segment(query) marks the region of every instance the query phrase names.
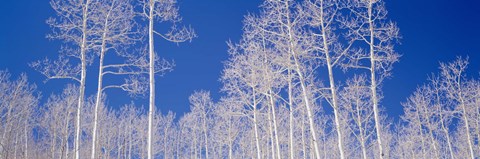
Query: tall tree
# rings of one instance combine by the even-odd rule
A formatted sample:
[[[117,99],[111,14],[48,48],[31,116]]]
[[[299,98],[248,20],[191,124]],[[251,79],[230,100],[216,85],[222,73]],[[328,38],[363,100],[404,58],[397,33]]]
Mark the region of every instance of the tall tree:
[[[165,40],[172,42],[178,43],[187,41],[192,39],[196,36],[194,32],[191,28],[184,28],[178,29],[175,24],[181,21],[181,19],[178,13],[178,8],[174,5],[176,5],[176,0],[167,0],[163,1],[153,0],[140,0],[140,4],[142,12],[142,16],[148,20],[148,38],[149,70],[149,86],[150,94],[149,98],[148,129],[148,142],[147,147],[148,155],[148,159],[153,159],[152,148],[152,143],[153,119],[155,103],[155,68],[155,62],[156,60],[154,46],[154,34],[157,34]],[[172,29],[166,33],[162,33],[155,31],[154,26],[156,21],[162,22],[172,22],[174,25],[171,27]]]
[[[395,44],[400,37],[399,34],[399,29],[394,22],[388,21],[387,12],[384,1],[380,0],[353,0],[347,2],[346,6],[350,9],[351,16],[348,18],[342,19],[342,27],[346,27],[350,31],[346,34],[350,40],[359,41],[365,44],[366,48],[361,48],[357,49],[349,56],[348,61],[344,66],[356,68],[365,69],[370,73],[370,90],[375,122],[376,136],[379,158],[383,158],[385,146],[382,142],[382,129],[381,116],[379,106],[380,99],[379,88],[382,82],[385,78],[390,76],[393,64],[398,61],[400,55],[394,51]]]
[[[476,92],[475,87],[472,87],[471,82],[467,80],[465,74],[468,63],[468,60],[460,58],[457,58],[456,60],[450,63],[441,63],[441,76],[446,93],[448,98],[452,100],[455,105],[455,109],[459,111],[459,114],[464,127],[463,135],[465,135],[465,139],[467,143],[469,158],[475,159],[474,148],[474,144],[472,140],[471,123],[474,121],[468,116],[470,116],[471,109],[474,103],[472,99]]]
[[[98,52],[99,60],[99,66],[97,90],[95,102],[94,115],[91,158],[95,158],[98,118],[98,110],[104,90],[108,88],[119,88],[132,94],[141,94],[146,90],[142,74],[147,73],[148,64],[146,58],[142,52],[136,53],[125,53],[128,47],[141,39],[140,31],[134,20],[135,13],[131,0],[95,0],[91,8],[96,16],[92,17],[92,22],[96,27],[92,32],[94,44],[94,51]],[[104,75],[110,75],[130,75],[130,77],[124,84],[103,86]],[[104,64],[106,54],[110,52],[115,53],[126,59],[124,64]]]
[[[230,96],[236,97],[242,104],[241,107],[245,107],[247,109],[242,113],[251,120],[253,127],[253,131],[257,158],[262,158],[262,154],[260,145],[259,124],[259,110],[261,101],[265,99],[263,95],[261,94],[262,90],[259,90],[263,84],[263,74],[259,71],[263,61],[260,55],[254,52],[255,50],[254,45],[248,45],[241,44],[237,45],[231,45],[230,55],[232,55],[225,65],[221,79],[224,84],[222,90],[226,92]],[[241,48],[246,47],[248,48]]]
[[[316,158],[320,158],[320,154],[314,121],[313,106],[315,102],[311,96],[314,92],[308,88],[313,88],[313,83],[308,83],[314,79],[313,70],[314,66],[312,57],[311,50],[315,43],[305,34],[305,24],[306,26],[305,16],[299,6],[299,3],[291,0],[284,0],[282,1],[265,1],[262,7],[262,12],[259,18],[266,18],[268,22],[266,27],[262,28],[262,30],[269,34],[267,41],[271,42],[274,48],[280,52],[285,59],[284,65],[295,78],[293,79],[300,84],[298,84],[301,89],[301,96],[306,110],[310,133]]]
[[[47,77],[47,79],[71,79],[79,82],[79,92],[78,103],[76,113],[75,159],[80,159],[79,150],[80,143],[81,109],[84,103],[85,89],[85,84],[87,72],[87,66],[91,60],[88,59],[88,54],[92,48],[91,32],[93,28],[90,23],[92,16],[96,16],[92,13],[91,4],[91,0],[51,0],[50,4],[58,16],[51,18],[46,22],[53,28],[53,33],[48,36],[50,38],[63,40],[67,45],[61,49],[62,53],[57,61],[52,62],[47,59],[43,61],[38,61],[31,64],[32,67]],[[69,59],[71,58],[75,58],[81,61],[72,65]]]

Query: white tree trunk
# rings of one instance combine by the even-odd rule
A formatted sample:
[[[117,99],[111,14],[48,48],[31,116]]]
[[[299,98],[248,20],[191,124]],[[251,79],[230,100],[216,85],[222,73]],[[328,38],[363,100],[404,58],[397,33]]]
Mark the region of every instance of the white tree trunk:
[[[70,111],[67,111],[66,121],[65,132],[64,141],[65,139],[65,159],[68,159],[69,148],[69,144],[68,140],[69,134],[68,129],[69,125],[69,121]]]
[[[426,159],[426,155],[425,142],[423,134],[421,121],[420,119],[420,115],[418,111],[418,109],[416,109],[415,112],[416,112],[418,127],[419,130],[418,130],[420,134],[421,144],[422,144],[421,147],[423,158]]]
[[[449,132],[444,123],[443,118],[444,117],[440,116],[441,119],[440,119],[442,127],[442,129],[444,132],[446,136],[447,143],[449,150],[450,157],[453,159],[454,157],[453,148],[452,146],[450,137]]]
[[[205,141],[205,146],[206,154],[205,154],[207,159],[209,158],[208,143],[208,139],[207,124],[207,117],[206,112],[202,112],[204,113],[203,118],[204,118],[203,121],[203,129]]]
[[[331,58],[329,52],[328,44],[327,43],[325,29],[322,29],[324,47],[326,56],[329,79],[330,87],[332,98],[332,105],[334,112],[335,127],[336,127],[338,146],[337,144],[340,154],[340,158],[343,159],[345,158],[343,146],[343,139],[340,121],[340,117],[338,105],[337,98],[336,88],[334,78]],[[322,25],[323,27],[323,22]]]
[[[428,111],[429,108],[426,107],[426,105],[422,105],[423,107],[424,113],[422,114],[425,114],[425,117],[424,117],[426,121],[428,129],[429,129],[429,135],[431,142],[432,147],[433,145],[433,150],[435,154],[435,158],[438,159],[440,158],[438,150],[436,143],[435,137],[433,133],[433,129],[432,131],[433,126],[431,125],[432,123],[430,121],[430,117],[427,115],[429,115]]]
[[[307,113],[307,115],[309,122],[310,130],[313,142],[315,154],[317,159],[319,159],[320,155],[317,142],[317,137],[315,132],[314,121],[312,111],[310,106],[311,102],[308,96],[307,90],[305,82],[305,79],[301,70],[301,68],[295,50],[296,48],[294,43],[293,45],[293,36],[292,25],[290,20],[290,16],[291,15],[287,14],[287,27],[289,42],[289,50],[291,54],[291,56],[294,60],[295,70],[298,76],[300,82],[302,93],[302,95],[304,100]],[[289,6],[288,1],[285,1],[285,7],[287,11],[290,10]]]
[[[261,153],[259,141],[258,127],[257,122],[257,104],[256,97],[255,88],[251,88],[253,89],[253,120],[254,127],[255,139],[256,148],[257,152],[257,159],[261,159]]]
[[[105,18],[104,28],[102,36],[102,41],[100,53],[99,66],[98,81],[97,90],[96,101],[94,111],[94,123],[92,133],[92,146],[91,159],[95,159],[96,145],[97,128],[98,122],[98,110],[102,99],[103,79],[104,57],[106,53],[106,41],[107,31],[109,26],[108,20],[110,15],[110,11]]]
[[[98,122],[98,109],[100,105],[102,93],[103,69],[103,65],[104,55],[103,51],[104,47],[102,45],[102,53],[100,53],[100,59],[99,74],[97,90],[96,101],[94,111],[94,121],[92,133],[92,144],[91,159],[95,159],[96,145],[97,128]]]
[[[82,39],[80,48],[81,64],[81,74],[79,90],[79,95],[77,109],[76,122],[76,126],[75,147],[75,159],[80,159],[79,147],[80,147],[81,116],[81,110],[83,105],[85,92],[86,71],[86,63],[87,63],[86,59],[87,35],[87,17],[89,8],[90,0],[86,0],[86,1],[83,8],[82,35]]]
[[[370,67],[371,85],[370,90],[371,88],[372,96],[373,109],[374,113],[375,126],[377,137],[377,144],[379,151],[379,158],[382,159],[384,155],[383,150],[381,130],[380,120],[378,106],[377,91],[377,87],[375,70],[375,60],[374,41],[375,34],[374,33],[374,25],[372,17],[373,3],[375,2],[372,0],[369,1],[368,12],[368,19],[370,35]]]
[[[294,153],[294,148],[293,131],[293,117],[294,119],[293,113],[294,109],[293,108],[293,96],[292,91],[293,87],[292,85],[291,70],[288,70],[288,88],[289,108],[289,137],[290,159],[294,159],[295,157]]]
[[[362,99],[356,98],[355,100],[356,104],[355,104],[357,108],[356,109],[356,116],[357,120],[356,124],[359,129],[360,136],[359,134],[360,140],[360,144],[362,152],[362,157],[363,159],[367,159],[367,155],[366,138],[367,138],[365,133],[364,124],[362,122],[362,115],[361,111],[359,107],[361,101],[360,100]]]
[[[148,123],[148,139],[147,143],[148,159],[153,159],[152,145],[153,139],[153,118],[155,103],[155,76],[154,78],[155,73],[154,62],[155,64],[154,43],[154,37],[153,39],[154,33],[154,16],[155,2],[154,0],[150,0],[149,5],[149,33],[148,31],[149,37],[149,91],[150,89],[149,102]]]
[[[271,158],[274,159],[275,159],[275,149],[273,130],[272,122],[273,122],[271,118],[271,114],[269,113],[267,113],[268,120],[269,130],[270,139],[271,145],[270,143],[271,151],[271,156],[272,154]],[[271,107],[270,110],[271,112]]]
[[[323,0],[321,0],[320,3],[320,20],[322,36],[323,48],[325,52],[326,59],[328,72],[330,87],[332,98],[332,106],[334,111],[334,115],[335,125],[337,134],[338,146],[337,144],[340,154],[340,158],[343,159],[345,158],[343,146],[343,139],[340,121],[339,109],[338,106],[336,89],[333,72],[333,64],[331,59],[328,41],[328,36],[326,33],[326,29],[324,19],[324,13]]]
[[[468,146],[469,147],[469,151],[471,159],[475,159],[475,157],[474,153],[473,146],[471,139],[470,128],[467,113],[465,102],[462,96],[462,92],[460,90],[460,102],[462,110],[462,116],[465,123],[465,128]],[[458,86],[461,86],[459,83]]]
[[[28,133],[27,129],[28,125],[28,117],[26,117],[24,125],[24,136],[25,142],[24,144],[25,148],[24,157],[27,159],[28,159]]]
[[[270,88],[269,93],[271,109],[271,112],[273,121],[274,133],[275,141],[277,156],[278,159],[281,159],[280,145],[279,142],[278,132],[275,109],[275,104],[273,92]]]

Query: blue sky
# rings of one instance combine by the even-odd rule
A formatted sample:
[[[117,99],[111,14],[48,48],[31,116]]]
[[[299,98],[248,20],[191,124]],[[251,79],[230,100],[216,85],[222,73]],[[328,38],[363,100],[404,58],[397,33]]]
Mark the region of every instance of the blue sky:
[[[438,72],[439,61],[447,62],[452,60],[457,56],[469,56],[471,64],[469,71],[472,76],[477,77],[480,70],[480,12],[478,8],[480,2],[469,0],[386,0],[389,18],[397,22],[402,35],[401,44],[397,46],[397,51],[402,54],[401,61],[394,66],[393,77],[385,81],[383,86],[384,98],[383,104],[390,116],[396,117],[403,111],[400,104],[414,91],[417,86],[423,84],[429,74]],[[175,70],[164,77],[157,80],[157,105],[162,111],[171,110],[180,114],[189,110],[188,97],[195,90],[210,90],[215,99],[220,96],[219,91],[222,84],[218,81],[223,66],[222,62],[228,58],[226,40],[238,41],[241,34],[243,16],[250,12],[257,12],[261,0],[177,0],[184,24],[190,25],[196,30],[198,37],[191,43],[183,43],[179,45],[157,40],[156,45],[156,50],[162,56],[176,62]],[[44,97],[48,96],[52,93],[58,93],[68,81],[57,80],[44,83],[44,77],[28,67],[28,63],[45,57],[56,58],[61,42],[57,40],[49,40],[44,37],[51,31],[45,21],[54,14],[47,0],[31,0],[15,1],[4,1],[0,7],[0,70],[8,69],[15,77],[24,71],[29,77],[30,82],[36,84]],[[130,99],[119,91],[108,91],[108,100],[110,105],[115,106],[126,104],[133,100],[137,100],[137,104],[146,105],[146,98]],[[95,82],[96,70],[93,66],[89,71],[87,85],[87,95],[92,95],[96,89]]]

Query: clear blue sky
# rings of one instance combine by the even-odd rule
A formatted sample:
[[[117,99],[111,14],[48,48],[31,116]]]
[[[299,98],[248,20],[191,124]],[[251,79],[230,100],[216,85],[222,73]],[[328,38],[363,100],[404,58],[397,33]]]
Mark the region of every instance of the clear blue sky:
[[[477,77],[480,70],[480,12],[478,8],[480,2],[473,0],[386,0],[387,8],[391,19],[397,22],[403,38],[396,50],[403,55],[398,63],[394,66],[393,77],[385,82],[383,88],[385,98],[382,103],[392,117],[396,117],[403,111],[400,105],[415,89],[419,85],[425,82],[428,74],[438,71],[438,65],[440,61],[449,61],[458,56],[469,56],[471,63],[469,73]],[[220,96],[219,91],[221,84],[218,80],[223,67],[222,62],[227,59],[227,51],[226,40],[238,41],[241,34],[243,16],[250,12],[257,12],[261,0],[177,0],[185,24],[191,25],[196,31],[199,37],[192,42],[178,45],[157,41],[156,48],[160,55],[166,58],[175,60],[176,64],[175,70],[164,77],[157,80],[157,104],[163,111],[172,110],[180,115],[189,110],[188,97],[195,90],[210,90],[215,99]],[[0,10],[0,70],[8,69],[16,78],[22,71],[27,74],[31,83],[35,83],[43,94],[44,99],[53,92],[58,93],[68,81],[55,80],[43,83],[45,78],[35,71],[28,67],[28,63],[45,57],[56,58],[61,43],[57,40],[51,41],[44,37],[51,30],[45,22],[47,18],[54,15],[47,0],[9,0],[1,3]],[[122,105],[134,100],[140,105],[146,105],[146,99],[130,99],[119,91],[109,91],[108,101],[110,105]],[[91,96],[96,88],[95,84],[96,69],[92,67],[89,71],[87,85],[87,94]]]

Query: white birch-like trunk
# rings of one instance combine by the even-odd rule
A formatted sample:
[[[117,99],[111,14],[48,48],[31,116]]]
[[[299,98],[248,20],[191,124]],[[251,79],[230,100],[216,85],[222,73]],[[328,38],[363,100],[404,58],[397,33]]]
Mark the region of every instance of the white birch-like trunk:
[[[340,158],[343,159],[345,158],[343,146],[343,139],[340,122],[339,108],[338,107],[336,88],[334,79],[333,70],[333,64],[331,58],[328,42],[326,31],[327,28],[325,26],[324,17],[324,13],[323,0],[321,0],[320,3],[320,22],[323,46],[325,53],[327,65],[329,79],[330,87],[332,98],[332,105],[334,112],[334,117],[337,136],[338,146],[337,144],[340,154]]]
[[[383,151],[382,138],[381,132],[379,112],[378,107],[377,88],[375,68],[375,63],[376,61],[374,47],[374,39],[375,35],[374,30],[374,26],[372,16],[373,5],[374,1],[370,0],[369,2],[368,11],[368,19],[370,35],[370,72],[371,84],[370,88],[372,93],[372,99],[374,115],[376,133],[377,137],[377,144],[379,151],[379,159],[383,159],[384,155]]]
[[[364,126],[362,122],[362,118],[359,106],[360,104],[360,99],[358,98],[357,97],[355,101],[356,111],[356,115],[357,121],[356,123],[359,129],[360,136],[360,144],[362,152],[362,157],[363,159],[367,159],[367,155],[366,142],[365,144],[366,140],[365,131],[363,127]]]
[[[69,147],[68,140],[68,132],[69,120],[70,112],[71,111],[67,110],[66,118],[65,120],[65,124],[64,139],[63,139],[64,141],[63,146],[65,150],[65,159],[68,159],[68,152],[69,150],[68,145]],[[63,158],[63,155],[62,156]]]
[[[197,135],[196,137],[197,133],[196,132],[192,132],[194,135],[194,142],[192,143],[194,143],[193,147],[194,145],[194,156],[195,154],[194,159],[196,159],[198,158],[198,155],[197,144],[198,146],[197,141]],[[194,125],[194,130],[192,131],[196,131],[197,130],[197,126],[195,122]]]
[[[289,108],[289,137],[290,159],[294,159],[295,155],[294,154],[294,148],[293,131],[293,117],[294,119],[293,113],[294,109],[293,108],[293,99],[292,84],[291,71],[289,68],[288,73],[288,88]]]
[[[95,107],[94,114],[94,123],[92,133],[92,146],[91,159],[95,159],[96,145],[97,128],[98,122],[98,110],[100,106],[102,96],[103,82],[103,72],[104,64],[103,66],[104,61],[104,57],[106,53],[106,38],[109,25],[108,21],[110,16],[110,11],[113,9],[114,5],[112,4],[110,9],[106,16],[104,24],[104,28],[103,30],[101,48],[100,52],[99,67],[98,80],[97,91]]]
[[[269,113],[267,113],[269,128],[270,142],[272,143],[270,144],[271,150],[271,156],[272,154],[271,158],[274,159],[275,159],[275,147],[274,142],[272,121],[273,122],[271,118],[271,114]],[[270,110],[271,112],[271,107]]]
[[[103,43],[102,45],[102,50],[100,54],[99,71],[98,83],[97,90],[96,101],[94,111],[94,121],[92,133],[92,144],[91,159],[95,159],[96,145],[97,128],[98,122],[98,109],[100,105],[102,93],[103,72],[103,71],[104,51],[105,47]]]
[[[230,159],[232,159],[233,155],[233,144],[231,131],[233,123],[232,125],[232,118],[233,117],[229,116],[228,129],[229,127],[228,134],[228,154],[229,152],[228,157]]]
[[[203,124],[203,129],[205,141],[205,148],[206,154],[205,154],[207,159],[209,158],[208,143],[208,139],[207,124],[207,117],[206,112],[203,112],[203,119],[204,117]]]
[[[80,159],[80,155],[79,150],[80,145],[81,117],[81,110],[84,103],[85,88],[86,74],[86,68],[87,60],[86,62],[87,32],[87,21],[89,8],[90,0],[86,0],[85,5],[84,3],[83,9],[82,16],[83,14],[82,25],[82,39],[80,48],[81,64],[81,74],[79,90],[79,95],[77,108],[76,121],[76,126],[75,147],[75,159]],[[82,3],[83,5],[83,0]]]
[[[258,127],[257,122],[257,106],[256,95],[255,88],[252,87],[253,91],[253,95],[252,93],[253,99],[253,122],[254,126],[255,140],[256,147],[257,153],[257,159],[261,159],[261,153],[259,141]]]
[[[433,133],[432,128],[433,126],[431,125],[430,118],[428,115],[428,107],[427,109],[426,105],[422,105],[423,107],[424,112],[427,125],[427,126],[429,130],[429,135],[433,149],[435,154],[435,158],[438,159],[440,158],[438,150],[436,143],[435,137]]]
[[[15,135],[14,150],[14,155],[13,153],[14,159],[18,158],[17,157],[17,153],[18,143],[18,139],[19,133],[16,133]]]
[[[315,154],[317,159],[321,158],[320,157],[320,154],[318,149],[317,138],[315,131],[314,122],[312,111],[310,106],[311,102],[308,96],[306,85],[304,79],[305,81],[305,79],[302,72],[301,73],[301,68],[298,60],[296,52],[294,50],[295,48],[293,42],[293,33],[291,25],[290,16],[291,15],[287,14],[287,28],[290,48],[289,49],[291,56],[294,60],[295,70],[298,76],[299,76],[300,86],[301,84],[302,95],[304,100],[307,113],[307,115],[309,122],[310,130],[314,147]],[[286,10],[289,10],[289,6],[288,1],[285,1],[285,4]]]
[[[340,118],[339,110],[338,106],[336,88],[334,78],[331,58],[329,53],[329,49],[327,43],[325,31],[326,30],[322,29],[324,47],[326,56],[329,79],[330,87],[332,98],[332,105],[334,112],[334,117],[336,130],[337,136],[338,146],[337,144],[340,154],[340,158],[343,159],[345,158],[343,146],[343,138],[341,129]],[[322,26],[323,28],[323,24],[322,22]]]
[[[423,158],[426,159],[425,141],[423,135],[422,127],[419,112],[418,114],[418,110],[419,109],[415,110],[417,116],[418,128],[420,130],[418,130],[420,134],[421,144],[422,144],[421,147]]]
[[[25,148],[24,157],[27,159],[28,159],[28,133],[27,129],[28,125],[28,118],[25,119],[24,128],[24,136],[25,142],[24,144]]]
[[[454,157],[453,148],[452,146],[450,137],[449,132],[444,123],[442,115],[441,114],[440,118],[442,129],[444,132],[445,133],[448,147],[450,156],[453,159]]]
[[[155,60],[154,47],[154,37],[153,39],[154,33],[154,18],[155,0],[150,0],[149,3],[149,18],[148,16],[149,24],[148,32],[149,36],[149,88],[150,92],[149,99],[148,125],[148,139],[147,143],[148,159],[153,159],[152,145],[153,139],[153,118],[155,103],[155,76],[154,78],[155,72],[154,64]]]
[[[306,159],[307,157],[306,158],[307,151],[306,147],[305,132],[305,111],[303,111],[301,115],[302,116],[301,121],[301,130],[302,146],[303,158]]]
[[[460,101],[462,112],[462,117],[465,123],[465,128],[468,146],[469,147],[469,151],[471,159],[475,159],[474,151],[473,149],[473,145],[471,139],[470,128],[467,113],[465,102],[462,96],[462,92],[460,90],[459,94],[460,92],[459,98],[460,96]],[[460,82],[458,82],[459,89],[461,87]]]
[[[55,158],[56,144],[56,138],[57,138],[56,134],[57,136],[56,131],[56,127],[55,125],[57,124],[52,124],[54,125],[52,131],[53,129],[53,137],[51,143],[51,157],[54,158]]]
[[[164,129],[164,147],[163,145],[164,149],[164,159],[167,159],[167,149],[168,143],[167,145],[167,140],[168,126],[166,125]]]
[[[278,132],[275,109],[275,104],[273,92],[270,88],[269,93],[271,109],[271,112],[273,121],[274,133],[275,141],[277,156],[278,159],[281,159],[280,145],[279,142]]]

